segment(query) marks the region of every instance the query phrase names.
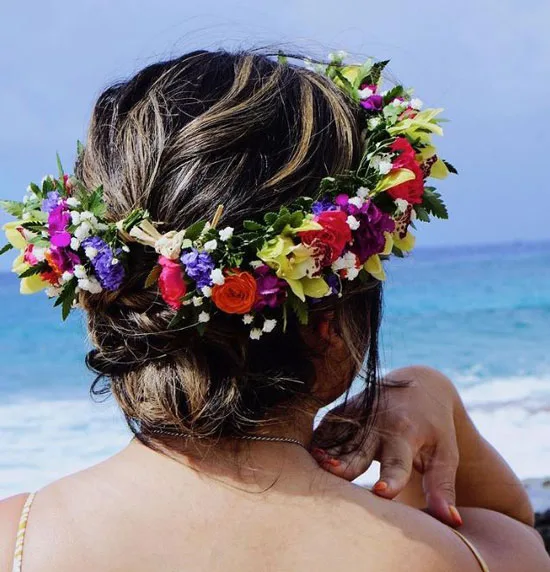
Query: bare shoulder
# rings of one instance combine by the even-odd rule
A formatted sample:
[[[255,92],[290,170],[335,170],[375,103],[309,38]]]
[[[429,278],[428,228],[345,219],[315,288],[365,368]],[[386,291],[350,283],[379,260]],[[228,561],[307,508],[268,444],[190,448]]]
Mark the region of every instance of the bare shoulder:
[[[26,493],[10,497],[0,501],[0,572],[11,570],[12,565],[18,526],[24,505],[29,495]]]
[[[451,529],[419,510],[397,502],[380,498],[360,487],[355,487],[348,493],[363,510],[347,507],[352,517],[349,523],[351,529],[364,532],[362,539],[364,552],[374,555],[373,560],[380,564],[379,570],[398,570],[405,569],[410,572],[479,572],[479,565],[467,547]]]
[[[466,543],[448,527],[423,512],[400,503],[379,498],[364,489],[358,487],[347,494],[366,510],[370,519],[353,507],[349,512],[352,516],[349,524],[353,530],[363,530],[363,550],[376,554],[376,562],[380,563],[380,569],[405,569],[409,572],[480,572],[481,566]],[[550,559],[546,553],[540,538],[535,530],[502,514],[484,509],[460,507],[460,511],[465,523],[460,531],[475,547],[484,559],[491,571],[512,572],[519,570],[536,570],[540,572],[550,572]]]

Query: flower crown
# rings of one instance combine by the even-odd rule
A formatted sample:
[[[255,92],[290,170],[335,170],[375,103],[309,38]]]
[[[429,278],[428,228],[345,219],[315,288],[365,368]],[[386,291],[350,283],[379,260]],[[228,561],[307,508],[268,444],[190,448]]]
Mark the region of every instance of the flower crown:
[[[157,287],[163,300],[175,312],[170,327],[197,327],[201,333],[215,312],[237,315],[249,327],[252,340],[279,328],[284,330],[291,311],[303,325],[307,323],[310,306],[326,296],[342,296],[347,281],[368,280],[368,274],[379,280],[386,279],[381,262],[392,254],[400,257],[414,248],[414,238],[409,229],[416,219],[429,223],[430,217],[448,218],[446,207],[433,187],[425,185],[427,177],[444,178],[456,169],[438,157],[431,140],[433,134],[442,135],[440,109],[422,109],[422,102],[400,85],[382,92],[381,74],[388,62],[345,65],[343,53],[331,55],[328,65],[305,64],[329,78],[359,106],[364,150],[356,170],[323,178],[316,197],[303,197],[275,212],[268,212],[236,229],[219,225],[224,209],[220,205],[212,221],[198,221],[184,230],[160,233],[146,210],[136,209],[117,223],[107,222],[102,187],[89,191],[79,180],[65,174],[58,157],[59,177],[45,176],[40,186],[31,183],[22,202],[2,201],[0,206],[18,219],[3,226],[8,240],[0,255],[13,248],[21,250],[12,267],[21,280],[21,293],[32,293],[42,289],[61,306],[64,320],[76,304],[80,290],[99,295],[102,291],[114,292],[122,287],[128,272],[129,243],[136,242],[153,248],[159,257],[143,288]],[[280,55],[279,60],[284,65],[287,56]]]

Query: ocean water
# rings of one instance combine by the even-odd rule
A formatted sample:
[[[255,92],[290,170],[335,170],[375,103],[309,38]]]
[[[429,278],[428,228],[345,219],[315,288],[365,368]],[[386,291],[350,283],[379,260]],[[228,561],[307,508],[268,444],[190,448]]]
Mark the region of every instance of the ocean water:
[[[522,478],[537,478],[550,476],[550,243],[457,248],[419,249],[408,259],[389,263],[382,348],[383,366],[388,369],[414,363],[428,364],[444,371],[455,381],[468,408],[482,432],[498,449]],[[75,314],[63,325],[58,312],[43,294],[24,298],[17,293],[17,279],[8,273],[0,274],[0,495],[34,489],[64,474],[83,468],[108,456],[128,442],[129,434],[112,401],[93,403],[88,395],[91,377],[84,367],[84,358],[87,348],[82,316]]]

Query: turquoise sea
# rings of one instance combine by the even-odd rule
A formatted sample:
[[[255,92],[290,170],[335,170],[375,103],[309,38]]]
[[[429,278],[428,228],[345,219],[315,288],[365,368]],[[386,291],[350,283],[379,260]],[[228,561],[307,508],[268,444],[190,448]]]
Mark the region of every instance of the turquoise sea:
[[[383,337],[383,363],[386,369],[413,363],[425,363],[441,369],[454,379],[472,415],[486,437],[493,442],[522,478],[550,476],[550,242],[488,246],[418,249],[410,258],[389,264]],[[94,404],[87,395],[91,379],[84,366],[86,343],[82,317],[76,314],[64,324],[48,299],[40,294],[29,297],[19,296],[16,278],[8,273],[0,273],[0,495],[35,488],[62,474],[76,470],[105,457],[128,441],[128,433],[112,403]]]

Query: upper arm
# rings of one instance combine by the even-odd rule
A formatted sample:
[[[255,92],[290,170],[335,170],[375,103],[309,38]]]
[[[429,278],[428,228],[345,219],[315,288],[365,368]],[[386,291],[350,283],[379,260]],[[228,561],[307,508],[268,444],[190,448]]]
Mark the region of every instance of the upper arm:
[[[22,511],[28,494],[20,494],[0,501],[0,572],[8,572],[12,570],[14,552],[18,526]]]
[[[540,572],[550,572],[550,558],[546,552],[543,541],[535,529],[505,515],[486,509],[461,507],[460,511],[465,524],[458,530],[472,542],[484,558],[490,571],[507,572],[514,572],[518,570],[530,570]]]

